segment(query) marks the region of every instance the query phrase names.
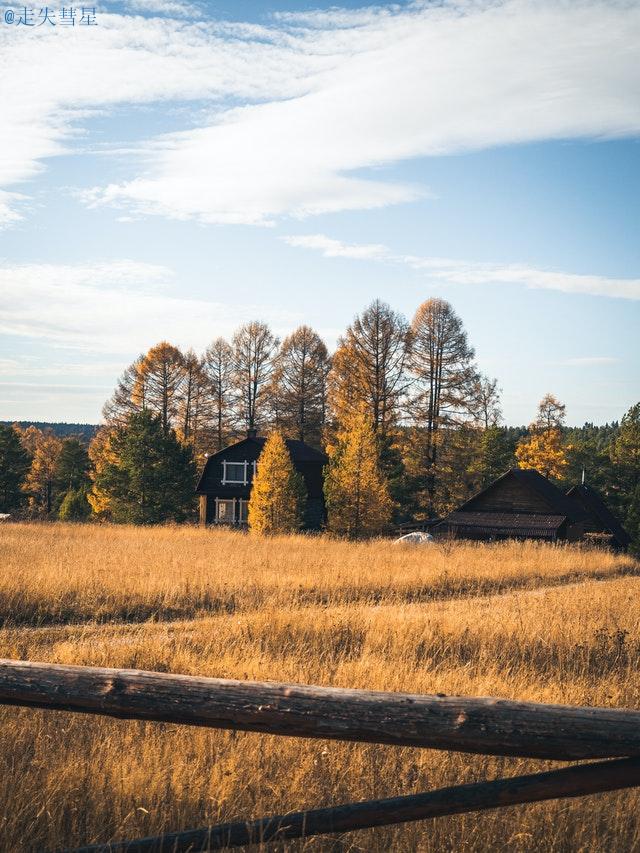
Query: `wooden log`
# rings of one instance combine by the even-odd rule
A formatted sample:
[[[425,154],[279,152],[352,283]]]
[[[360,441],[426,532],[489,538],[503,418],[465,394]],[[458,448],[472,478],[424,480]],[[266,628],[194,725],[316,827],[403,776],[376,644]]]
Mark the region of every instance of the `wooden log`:
[[[513,778],[451,787],[416,795],[363,802],[270,817],[250,822],[238,822],[135,840],[78,848],[74,853],[192,853],[326,834],[342,833],[362,829],[560,798],[577,797],[640,785],[640,759],[635,758],[580,765],[558,770]]]
[[[97,714],[121,718],[167,722],[293,736],[432,748],[486,754],[566,760],[640,755],[640,711],[541,704],[490,698],[473,698],[390,693],[287,684],[236,681],[129,670],[122,670],[0,660],[0,703]]]

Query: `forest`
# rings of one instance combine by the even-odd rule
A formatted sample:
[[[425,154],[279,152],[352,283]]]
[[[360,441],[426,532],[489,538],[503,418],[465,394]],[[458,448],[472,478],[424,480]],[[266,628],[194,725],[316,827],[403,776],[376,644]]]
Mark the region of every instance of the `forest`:
[[[348,521],[355,489],[361,494],[359,512],[370,516],[357,535],[376,535],[403,521],[442,517],[512,466],[536,469],[564,488],[584,479],[602,494],[637,543],[640,535],[640,402],[622,414],[620,423],[566,427],[564,404],[551,393],[545,395],[527,428],[504,425],[498,381],[481,373],[462,321],[448,301],[432,298],[421,304],[410,321],[378,298],[353,319],[331,354],[318,332],[303,324],[281,341],[263,321],[246,322],[227,340],[219,336],[200,354],[163,341],[141,354],[124,372],[103,410],[104,422],[95,432],[81,426],[55,431],[43,425],[0,425],[0,511],[20,517],[72,520],[105,519],[143,524],[195,519],[194,484],[207,455],[245,436],[248,430],[302,440],[328,453],[327,494],[334,533],[354,533]]]

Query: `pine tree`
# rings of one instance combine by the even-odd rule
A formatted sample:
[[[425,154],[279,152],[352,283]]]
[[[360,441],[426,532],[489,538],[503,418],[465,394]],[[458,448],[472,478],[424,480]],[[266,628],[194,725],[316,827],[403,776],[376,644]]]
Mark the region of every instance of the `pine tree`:
[[[325,480],[325,491],[328,514],[328,526],[332,532],[355,539],[380,534],[390,524],[392,505],[386,483],[380,472],[376,440],[371,420],[364,411],[360,410],[348,415],[338,432],[336,444],[328,448],[330,460]]]
[[[144,411],[129,416],[125,425],[116,428],[109,438],[109,458],[95,475],[94,489],[107,498],[112,521],[123,523],[152,524],[171,520],[184,521],[193,509],[195,468],[191,450],[180,443],[172,430],[165,432],[161,416]]]
[[[14,427],[0,424],[0,512],[7,513],[16,510],[21,504],[25,496],[21,489],[21,485],[30,467],[29,454],[21,443],[19,433]]]
[[[91,507],[87,499],[87,495],[86,490],[82,489],[67,491],[61,503],[58,513],[58,520],[78,522],[87,520],[91,513]]]
[[[306,497],[303,478],[295,470],[283,436],[279,431],[274,431],[268,437],[258,461],[257,470],[253,482],[248,508],[248,524],[253,532],[268,535],[293,533],[301,528]]]
[[[485,487],[515,465],[515,442],[505,428],[493,425],[483,431],[480,441],[479,456],[477,467],[481,487]]]

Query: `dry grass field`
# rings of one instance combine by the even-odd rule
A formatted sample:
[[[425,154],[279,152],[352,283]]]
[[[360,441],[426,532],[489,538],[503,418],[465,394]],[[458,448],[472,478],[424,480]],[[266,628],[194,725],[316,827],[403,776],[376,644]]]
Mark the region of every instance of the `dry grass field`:
[[[355,544],[304,536],[261,541],[238,533],[180,528],[143,529],[56,524],[0,526],[0,656],[54,662],[140,668],[181,673],[417,692],[499,696],[553,702],[640,707],[640,566],[631,558],[580,549],[523,544],[399,547],[383,541]],[[548,768],[544,762],[478,757],[443,752],[279,738],[3,707],[0,711],[0,850],[48,850],[360,799],[412,793],[446,785]],[[629,792],[516,808],[284,845],[279,849],[319,851],[640,851],[640,792]]]

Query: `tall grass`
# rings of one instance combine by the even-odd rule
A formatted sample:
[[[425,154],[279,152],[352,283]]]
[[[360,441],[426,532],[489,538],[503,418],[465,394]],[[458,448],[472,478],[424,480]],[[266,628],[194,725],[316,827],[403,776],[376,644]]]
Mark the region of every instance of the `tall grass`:
[[[0,655],[27,659],[415,692],[502,696],[551,702],[640,707],[640,629],[638,564],[630,559],[594,551],[533,545],[398,547],[384,541],[355,544],[306,537],[260,540],[229,532],[176,529],[11,525],[0,528],[2,575],[0,586]],[[449,784],[519,773],[550,766],[542,762],[457,755],[444,752],[282,738],[7,708],[0,710],[0,798],[5,807],[0,822],[0,849],[36,851],[119,837],[129,837],[338,802],[416,792]],[[286,850],[431,851],[603,851],[640,849],[639,794],[631,791],[347,835],[340,839],[312,839],[281,846]]]

